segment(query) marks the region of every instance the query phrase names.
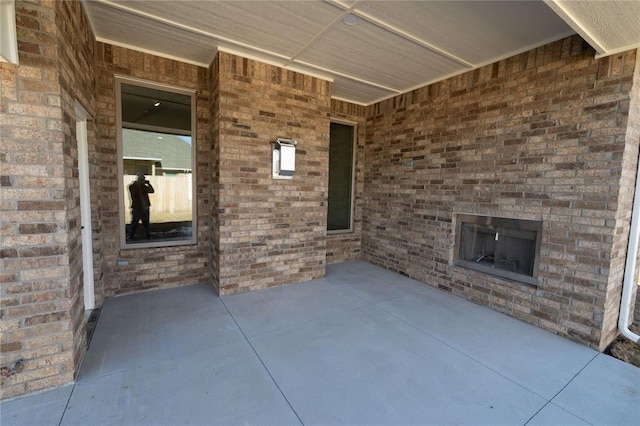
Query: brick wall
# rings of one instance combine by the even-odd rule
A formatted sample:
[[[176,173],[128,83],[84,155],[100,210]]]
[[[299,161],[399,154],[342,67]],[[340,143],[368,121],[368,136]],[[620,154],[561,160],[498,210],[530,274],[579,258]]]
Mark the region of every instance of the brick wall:
[[[210,127],[209,71],[204,68],[152,55],[102,43],[96,43],[97,66],[98,116],[101,181],[99,186],[102,208],[102,246],[105,295],[108,296],[211,281],[210,263],[210,226],[211,208],[209,196],[211,192],[210,151],[209,137]],[[115,74],[197,90],[197,122],[195,146],[196,150],[197,174],[196,184],[198,225],[197,230],[198,241],[197,245],[156,248],[120,248],[118,173],[116,131]],[[129,266],[115,266],[118,259],[129,260]]]
[[[72,381],[85,345],[82,317],[82,268],[79,241],[79,201],[75,134],[74,99],[80,99],[89,107],[92,103],[92,37],[86,30],[87,22],[79,3],[63,5],[59,2],[15,2],[20,66],[2,64],[1,138],[2,186],[1,216],[2,228],[1,275],[2,285],[0,366],[11,368],[19,357],[24,359],[24,370],[9,378],[1,378],[2,398],[39,390]]]
[[[603,73],[625,67],[627,75],[630,75],[630,81],[625,85],[625,89],[630,91],[629,99],[624,102],[623,107],[626,111],[626,116],[619,119],[618,125],[627,131],[620,136],[617,136],[617,142],[624,144],[624,149],[621,157],[618,205],[615,216],[614,231],[609,278],[605,295],[604,316],[602,332],[602,340],[609,343],[618,335],[617,325],[624,274],[626,255],[635,187],[640,137],[640,124],[637,120],[640,116],[640,89],[639,80],[640,70],[637,56],[629,56],[625,62],[621,62],[622,54],[602,59]]]
[[[328,182],[328,151],[331,84],[325,81],[221,52],[217,56],[219,102],[215,117],[219,122],[216,150],[219,156],[219,290],[221,294],[236,293],[276,285],[301,282],[323,276],[325,269],[326,206]],[[278,137],[289,137],[298,141],[296,152],[296,170],[292,180],[275,180],[271,179],[272,143]]]
[[[637,162],[637,138],[625,147],[626,123],[633,72],[637,65],[634,51],[599,60],[594,59],[594,52],[578,37],[571,37],[368,107],[367,127],[362,250],[365,259],[602,350],[612,338],[615,297],[605,303],[606,298],[619,290],[628,230],[629,184]],[[456,212],[544,221],[539,283],[535,288],[453,266],[454,220]]]
[[[326,258],[327,264],[357,260],[361,257],[360,249],[361,243],[362,217],[363,201],[364,169],[363,169],[365,150],[365,142],[366,107],[334,99],[331,102],[331,119],[344,120],[354,123],[357,127],[355,157],[355,177],[354,218],[354,225],[353,232],[333,234],[326,235]]]

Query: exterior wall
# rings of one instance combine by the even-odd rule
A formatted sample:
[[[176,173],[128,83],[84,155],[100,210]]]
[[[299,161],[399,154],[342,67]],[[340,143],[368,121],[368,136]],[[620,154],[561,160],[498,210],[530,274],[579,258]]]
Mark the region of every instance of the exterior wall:
[[[327,234],[326,250],[327,264],[351,261],[357,260],[361,258],[361,241],[363,197],[365,148],[365,128],[366,121],[365,117],[366,109],[364,106],[357,105],[342,101],[331,100],[331,118],[337,120],[344,120],[357,124],[356,147],[354,153],[355,157],[355,181],[354,214],[354,225],[353,232],[333,234]]]
[[[367,128],[362,251],[365,259],[602,350],[613,339],[614,296],[620,287],[629,222],[629,186],[637,164],[637,138],[625,144],[632,78],[637,61],[634,51],[595,61],[593,51],[578,37],[572,37],[368,107]],[[456,212],[544,221],[538,287],[524,285],[453,266],[454,222]]]
[[[633,51],[598,60],[576,36],[368,107],[330,100],[331,83],[221,52],[209,70],[94,41],[80,2],[16,2],[20,66],[0,63],[1,82],[0,117],[0,232],[0,366],[9,368],[22,357],[25,369],[11,378],[0,377],[1,399],[72,382],[86,344],[84,331],[77,144],[75,138],[74,101],[78,100],[96,118],[88,123],[96,304],[108,296],[200,282],[213,282],[222,295],[322,277],[327,263],[358,259],[361,245],[364,259],[603,350],[615,336],[640,135],[640,55]],[[119,249],[119,234],[114,73],[197,90],[197,190],[198,245],[169,248]],[[537,289],[452,266],[454,213],[474,213],[545,221],[539,283]],[[329,125],[331,117],[358,122],[355,231],[349,234],[326,235],[326,216]],[[271,142],[280,135],[298,140],[295,177],[290,180],[271,180]],[[129,259],[130,267],[116,267],[117,259]]]
[[[278,285],[301,282],[324,276],[326,257],[326,207],[328,183],[328,154],[331,83],[315,78],[221,52],[217,56],[219,98],[219,106],[215,116],[219,121],[219,130],[217,135],[219,156],[219,294],[230,294]],[[272,180],[272,143],[278,137],[289,137],[298,141],[296,152],[296,170],[292,180]]]
[[[80,3],[44,2],[16,2],[16,16],[20,66],[0,64],[2,72],[1,130],[2,192],[1,203],[2,239],[1,266],[2,304],[0,310],[2,339],[1,343],[0,366],[11,368],[19,358],[24,359],[24,369],[10,378],[1,377],[2,399],[39,390],[72,381],[86,345],[83,315],[82,261],[80,239],[79,188],[74,103],[78,98],[90,112],[94,103],[93,38]]]
[[[210,225],[211,207],[208,199],[211,189],[209,131],[210,104],[209,93],[210,87],[208,70],[203,68],[103,43],[97,43],[97,67],[99,147],[100,151],[101,178],[100,189],[103,219],[102,243],[105,296],[115,295],[211,281],[210,263]],[[193,245],[157,248],[120,248],[119,207],[116,125],[115,74],[197,90],[196,162],[198,171],[196,184],[198,225],[197,230],[198,244]],[[129,261],[129,266],[117,266],[116,261],[123,258]]]

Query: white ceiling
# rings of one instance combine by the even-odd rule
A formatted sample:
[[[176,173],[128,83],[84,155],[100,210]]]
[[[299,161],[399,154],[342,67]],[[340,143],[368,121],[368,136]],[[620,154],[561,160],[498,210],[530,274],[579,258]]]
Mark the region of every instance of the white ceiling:
[[[333,98],[366,105],[546,44],[577,32],[602,56],[640,47],[640,0],[609,0],[479,1],[350,1],[346,0],[248,1],[84,0],[97,40],[209,67],[218,49],[334,81]],[[351,14],[360,18],[357,25],[346,25],[342,19]]]

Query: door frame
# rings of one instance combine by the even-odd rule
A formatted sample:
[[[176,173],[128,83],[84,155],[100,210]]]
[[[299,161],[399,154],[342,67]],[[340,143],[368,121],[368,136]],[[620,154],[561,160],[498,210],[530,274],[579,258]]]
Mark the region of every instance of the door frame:
[[[93,118],[76,99],[75,104],[76,126],[76,137],[78,153],[78,164],[81,220],[81,239],[82,255],[83,277],[83,298],[85,311],[89,311],[95,309],[94,273],[93,262],[92,225],[89,168],[88,153],[88,143],[87,120]]]

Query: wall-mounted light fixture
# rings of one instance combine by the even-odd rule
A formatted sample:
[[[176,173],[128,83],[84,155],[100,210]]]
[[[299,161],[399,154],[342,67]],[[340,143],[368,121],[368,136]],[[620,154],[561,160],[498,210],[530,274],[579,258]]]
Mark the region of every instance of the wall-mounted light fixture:
[[[292,179],[295,168],[295,154],[297,142],[294,139],[278,138],[273,145],[273,156],[272,163],[273,161],[272,169],[273,173],[272,175],[273,179]]]

